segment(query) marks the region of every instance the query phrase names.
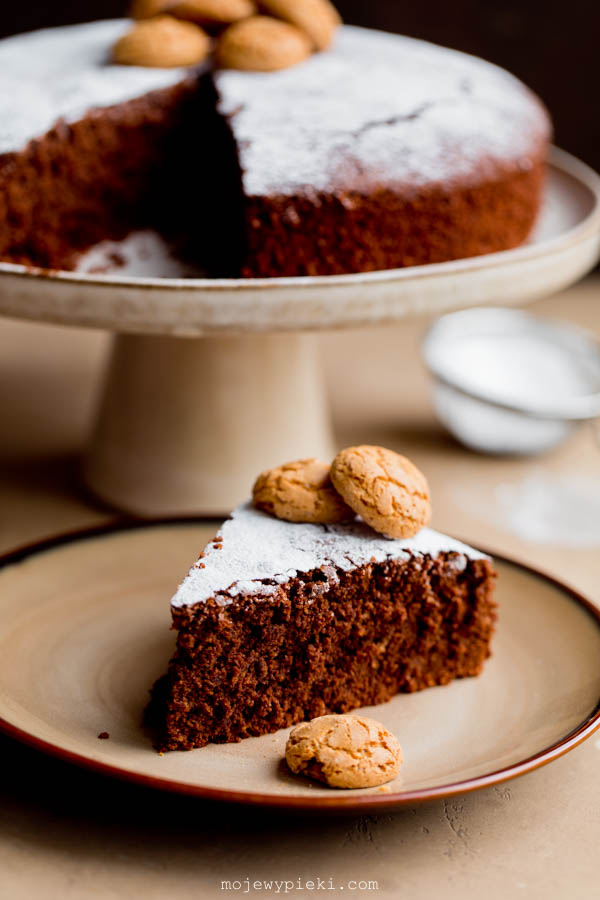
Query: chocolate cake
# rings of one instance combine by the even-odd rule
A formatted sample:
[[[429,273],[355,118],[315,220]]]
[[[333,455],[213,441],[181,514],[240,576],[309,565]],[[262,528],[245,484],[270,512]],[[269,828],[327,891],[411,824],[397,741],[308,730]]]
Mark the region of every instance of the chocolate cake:
[[[480,673],[488,653],[497,612],[493,597],[494,571],[490,558],[452,539],[424,527],[413,539],[387,540],[360,521],[333,525],[301,524],[280,521],[246,504],[235,510],[185,579],[172,601],[173,626],[178,630],[177,648],[166,676],[155,685],[148,717],[158,731],[157,747],[162,750],[184,750],[268,733],[316,716],[385,702],[398,692],[410,692]]]
[[[437,262],[511,248],[527,239],[539,206],[551,124],[542,105],[517,79],[481,60],[419,41],[353,27],[341,28],[333,48],[287,70],[265,73],[200,70],[147,69],[109,64],[111,49],[128,24],[119,20],[37,32],[0,42],[0,260],[50,268],[76,269],[80,253],[103,239],[119,239],[135,229],[153,228],[169,240],[180,256],[216,276],[247,277],[349,273]]]

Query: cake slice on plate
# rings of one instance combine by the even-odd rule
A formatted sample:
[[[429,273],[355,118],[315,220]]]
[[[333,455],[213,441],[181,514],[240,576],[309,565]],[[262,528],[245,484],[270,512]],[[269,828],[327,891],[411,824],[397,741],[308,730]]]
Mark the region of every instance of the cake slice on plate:
[[[235,510],[190,572],[171,601],[173,623],[178,632],[177,648],[166,675],[154,689],[151,718],[159,726],[158,750],[183,750],[268,733],[329,712],[342,712],[387,701],[397,692],[409,692],[479,674],[488,654],[497,612],[493,597],[494,571],[490,557],[426,527],[409,539],[388,539],[360,520],[330,524],[282,521],[248,503]]]

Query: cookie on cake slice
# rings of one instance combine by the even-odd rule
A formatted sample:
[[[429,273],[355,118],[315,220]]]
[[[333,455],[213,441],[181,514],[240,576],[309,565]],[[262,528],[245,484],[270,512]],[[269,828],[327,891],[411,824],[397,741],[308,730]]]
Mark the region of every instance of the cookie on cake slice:
[[[493,594],[495,575],[491,558],[451,538],[425,527],[409,538],[389,539],[358,519],[333,524],[284,520],[264,511],[264,474],[259,481],[262,510],[247,502],[232,513],[179,588],[171,603],[173,623],[178,633],[177,648],[166,675],[154,689],[149,718],[158,729],[158,750],[182,750],[264,734],[331,712],[342,712],[387,701],[395,694],[447,683],[458,677],[478,675],[488,654],[497,612]],[[313,477],[315,460],[295,468],[295,476]],[[275,478],[279,492],[285,480]]]

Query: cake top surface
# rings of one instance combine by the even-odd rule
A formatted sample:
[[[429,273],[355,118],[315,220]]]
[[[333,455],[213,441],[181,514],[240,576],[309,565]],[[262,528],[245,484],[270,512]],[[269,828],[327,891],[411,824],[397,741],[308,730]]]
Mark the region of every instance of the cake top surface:
[[[31,139],[43,135],[60,119],[72,122],[82,118],[90,109],[114,105],[143,95],[151,91],[174,85],[185,77],[186,70],[147,68],[110,64],[110,56],[113,44],[131,25],[127,20],[110,20],[66,27],[40,30],[0,41],[0,154],[19,149]]]
[[[371,183],[424,184],[491,177],[505,163],[528,169],[550,135],[549,119],[539,100],[512,75],[477,58],[404,37],[347,26],[340,29],[333,48],[289,69],[266,73],[225,70],[215,73],[221,112],[230,117],[238,147],[247,195],[315,193],[341,183],[346,190],[363,188]],[[130,25],[124,19],[40,31],[0,41],[0,153],[21,148],[31,138],[45,134],[59,118],[74,122],[92,108],[113,105],[181,81],[187,70],[120,66],[109,63],[112,45]]]
[[[329,52],[317,53],[301,65],[274,73],[251,73],[226,70],[216,72],[216,83],[221,97],[220,110],[230,116],[238,146],[246,193],[252,195],[279,193],[284,195],[324,190],[341,183],[347,191],[381,183],[419,186],[433,182],[490,178],[506,163],[528,169],[550,136],[550,123],[543,105],[520,81],[502,69],[477,58],[425,42],[377,31],[346,26],[339,30],[335,45]]]
[[[484,554],[454,539],[427,528],[422,529],[414,538],[399,540],[385,538],[360,521],[333,525],[302,524],[278,520],[247,503],[234,510],[218,532],[216,542],[209,543],[202,556],[192,568],[173,598],[172,607],[189,607],[214,597],[221,605],[229,605],[242,594],[268,596],[299,574],[326,567],[330,569],[329,578],[335,578],[336,570],[349,571],[370,561],[405,560],[415,554],[435,556],[441,552],[457,552],[472,559],[484,558]]]

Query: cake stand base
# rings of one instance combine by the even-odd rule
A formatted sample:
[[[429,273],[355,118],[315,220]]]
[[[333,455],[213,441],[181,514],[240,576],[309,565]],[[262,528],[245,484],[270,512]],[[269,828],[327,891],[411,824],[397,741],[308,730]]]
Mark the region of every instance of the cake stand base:
[[[84,478],[93,492],[111,505],[140,516],[195,513],[221,516],[247,497],[256,476],[265,468],[304,456],[331,459],[333,443],[314,339],[308,335],[253,335],[191,339],[124,334],[114,338],[94,435],[84,465]]]

